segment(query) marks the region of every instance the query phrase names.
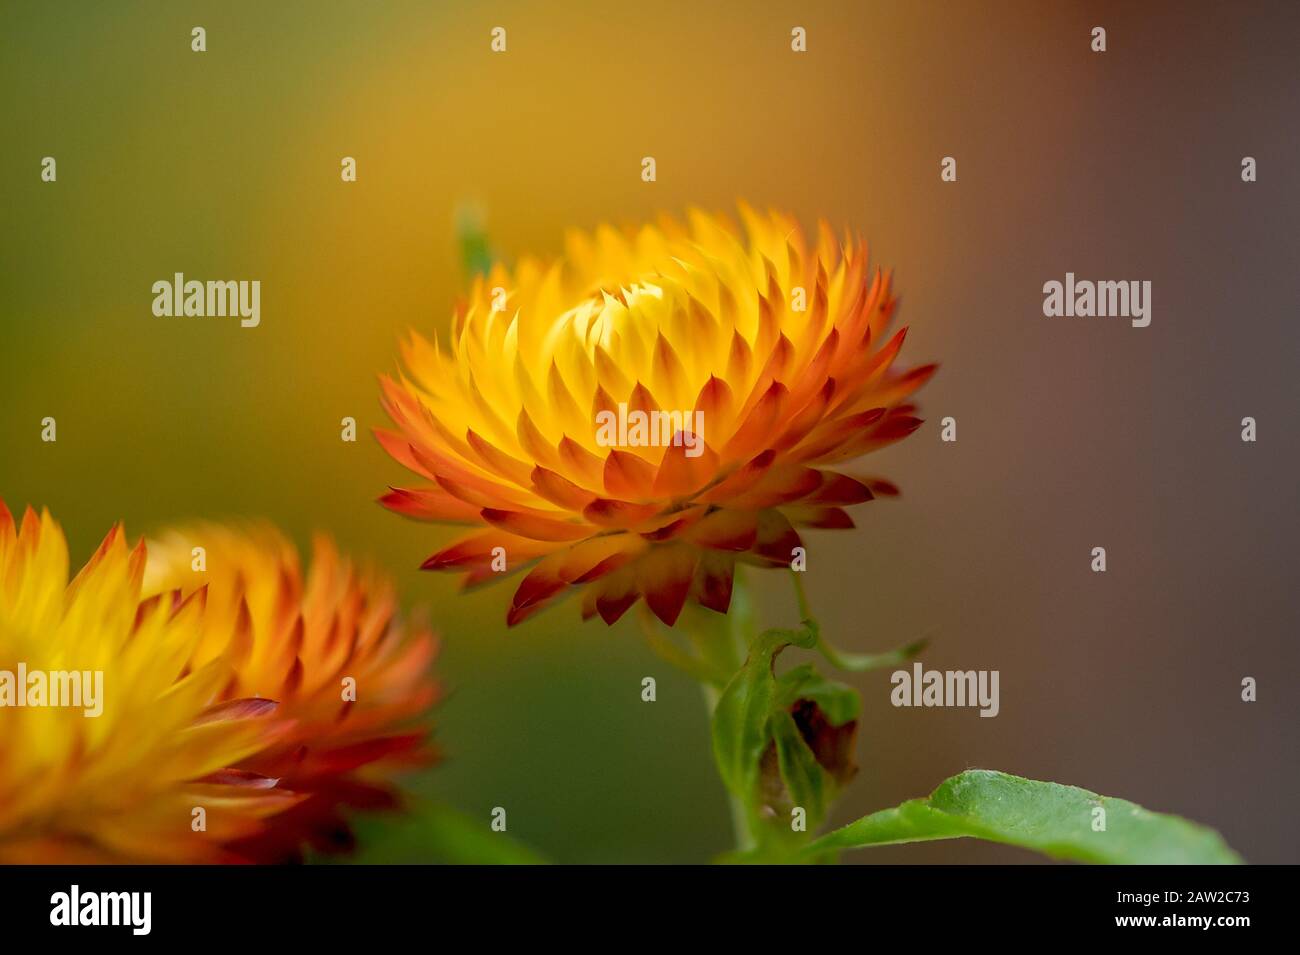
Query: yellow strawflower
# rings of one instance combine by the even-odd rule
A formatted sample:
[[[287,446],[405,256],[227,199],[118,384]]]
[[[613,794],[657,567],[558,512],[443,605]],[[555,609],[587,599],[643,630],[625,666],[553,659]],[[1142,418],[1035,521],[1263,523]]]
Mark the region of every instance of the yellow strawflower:
[[[117,526],[71,582],[65,536],[47,512],[27,510],[19,527],[0,503],[0,862],[166,862],[281,861],[298,858],[307,845],[327,850],[348,845],[350,838],[343,809],[393,805],[392,772],[431,759],[421,718],[437,695],[428,670],[435,648],[429,633],[397,622],[392,588],[375,574],[355,569],[321,539],[310,572],[301,574],[294,549],[275,531],[202,526],[170,532],[150,549],[142,541],[130,548]],[[210,571],[194,571],[194,546],[203,547]]]
[[[500,265],[476,280],[444,344],[412,334],[402,347],[404,374],[382,378],[383,403],[397,429],[376,431],[385,449],[425,483],[392,489],[381,502],[409,518],[482,526],[429,558],[424,567],[464,573],[469,584],[525,569],[507,617],[512,625],[578,588],[583,592],[582,614],[614,621],[642,596],[660,620],[673,624],[687,598],[720,612],[728,610],[736,561],[788,567],[801,543],[798,528],[851,528],[847,507],[896,490],[889,482],[843,470],[848,461],[906,436],[920,424],[908,397],[932,375],[934,365],[902,371],[895,362],[906,330],[886,334],[895,305],[888,277],[868,271],[866,247],[860,240],[837,241],[824,223],[813,241],[787,216],[742,210],[744,235],[726,218],[692,212],[684,223],[668,218],[633,231],[571,232],[556,261],[523,260],[512,270]]]

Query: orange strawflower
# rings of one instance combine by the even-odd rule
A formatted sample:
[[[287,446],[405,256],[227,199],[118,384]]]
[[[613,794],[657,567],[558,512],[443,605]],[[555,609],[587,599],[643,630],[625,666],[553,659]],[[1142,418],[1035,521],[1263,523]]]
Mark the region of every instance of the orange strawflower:
[[[383,404],[397,428],[375,432],[389,454],[428,483],[390,491],[381,503],[410,519],[487,525],[432,555],[424,568],[463,572],[469,585],[526,568],[507,616],[512,626],[577,588],[584,592],[582,614],[614,622],[643,595],[657,617],[671,626],[688,598],[722,613],[729,607],[735,563],[789,566],[803,527],[851,528],[845,507],[897,492],[890,482],[840,471],[845,462],[907,436],[921,424],[907,398],[933,374],[935,365],[900,371],[895,363],[906,329],[885,337],[895,305],[887,276],[869,275],[865,245],[859,240],[837,241],[823,223],[813,244],[791,218],[743,209],[744,237],[728,219],[699,213],[626,232],[606,227],[567,235],[563,256],[551,263],[528,259],[475,280],[467,302],[457,310],[446,347],[413,334],[401,349],[407,374],[382,377]]]
[[[232,700],[223,706],[220,691],[233,674],[222,654],[214,654],[198,667],[189,663],[202,634],[203,593],[141,601],[141,584],[146,556],[143,543],[129,549],[120,527],[114,527],[86,565],[69,584],[67,540],[48,512],[27,510],[18,529],[6,507],[0,502],[0,860],[7,863],[152,861],[157,862],[215,862],[235,859],[225,844],[261,833],[267,817],[285,810],[297,798],[291,793],[230,777],[229,770],[267,746],[285,730],[267,701]],[[203,829],[196,829],[195,808],[204,809]]]
[[[422,629],[408,631],[395,621],[392,587],[342,561],[326,541],[317,542],[313,566],[304,579],[293,550],[275,531],[238,532],[213,526],[169,533],[160,545],[129,544],[116,526],[70,584],[66,538],[48,513],[27,510],[19,528],[0,502],[0,862],[196,862],[277,861],[298,858],[304,845],[333,849],[349,841],[342,808],[392,805],[391,773],[430,757],[420,717],[436,697],[428,671],[435,641]],[[195,546],[205,547],[209,572],[193,571]],[[356,702],[346,698],[349,678]]]
[[[194,668],[223,657],[234,671],[218,696],[225,701],[250,697],[275,699],[277,717],[290,725],[282,735],[235,767],[253,783],[274,778],[277,787],[298,794],[300,801],[275,819],[269,828],[232,846],[239,853],[259,861],[295,861],[305,844],[323,851],[349,848],[353,839],[343,810],[389,808],[397,803],[392,774],[428,763],[434,756],[422,718],[439,694],[428,672],[436,651],[436,640],[422,627],[409,628],[396,618],[397,600],[391,584],[381,576],[341,558],[329,539],[319,536],[313,541],[311,565],[304,575],[295,547],[271,526],[238,529],[212,524],[172,529],[150,545],[145,592],[207,590],[201,639],[190,661]],[[204,547],[204,570],[194,571],[194,547]]]

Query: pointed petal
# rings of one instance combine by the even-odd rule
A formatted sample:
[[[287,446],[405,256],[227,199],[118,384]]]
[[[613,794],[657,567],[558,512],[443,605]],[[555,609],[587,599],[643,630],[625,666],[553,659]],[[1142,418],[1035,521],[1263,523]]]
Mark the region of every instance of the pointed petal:
[[[698,559],[698,552],[693,548],[668,545],[661,545],[653,549],[638,562],[641,590],[650,608],[661,621],[670,627],[675,623],[689,593]]]
[[[589,525],[548,518],[521,512],[490,508],[482,508],[481,515],[486,522],[511,534],[531,540],[560,542],[578,540],[590,536],[592,529]]]
[[[536,466],[530,475],[533,488],[543,498],[560,507],[573,511],[580,512],[595,499],[595,495],[585,490],[561,475],[544,467]]]
[[[440,488],[417,488],[411,489],[391,487],[389,492],[378,499],[379,503],[391,511],[413,520],[430,521],[472,522],[477,519],[479,508],[453,497]]]
[[[655,476],[655,468],[642,458],[631,453],[615,449],[610,451],[606,459],[604,469],[604,486],[607,493],[613,497],[631,500],[644,500],[652,495]]]
[[[701,555],[693,587],[695,598],[700,605],[719,613],[727,613],[730,606],[733,587],[735,558],[714,552],[707,552]]]
[[[722,508],[701,519],[689,532],[687,539],[698,546],[727,551],[747,551],[753,547],[757,537],[758,513],[750,510]]]
[[[704,443],[703,438],[692,433],[677,432],[672,443],[665,451],[653,483],[653,495],[660,498],[687,497],[705,485],[716,474],[718,467],[718,455]]]

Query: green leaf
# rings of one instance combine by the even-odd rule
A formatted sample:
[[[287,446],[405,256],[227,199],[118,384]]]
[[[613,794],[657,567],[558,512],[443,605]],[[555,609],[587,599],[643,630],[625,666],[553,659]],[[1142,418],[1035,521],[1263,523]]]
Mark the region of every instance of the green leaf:
[[[772,714],[770,722],[770,734],[775,744],[780,774],[794,807],[802,807],[807,815],[808,832],[814,830],[824,818],[831,788],[826,773],[804,740],[793,717],[788,711],[780,710]],[[783,826],[788,825],[789,820],[781,820]]]
[[[767,631],[756,640],[744,665],[729,682],[719,698],[713,715],[712,730],[715,758],[723,781],[727,788],[748,802],[751,797],[761,756],[768,743],[767,724],[774,697],[775,683],[772,667],[775,655],[789,643],[772,631]]]
[[[468,864],[525,865],[543,864],[546,860],[532,848],[503,833],[493,831],[483,819],[471,817],[449,806],[433,806],[424,816],[427,843],[435,856],[449,863]]]
[[[357,821],[358,839],[361,851],[353,861],[384,864],[434,861],[451,864],[480,864],[503,865],[541,864],[547,862],[540,854],[505,833],[491,831],[487,816],[473,817],[444,804],[417,801],[405,815],[365,817]]]
[[[1036,850],[1054,858],[1086,862],[1120,864],[1233,864],[1242,862],[1215,831],[1176,816],[1151,812],[1125,800],[1106,797],[1072,786],[1029,780],[995,771],[969,770],[945,781],[928,798],[912,800],[865,817],[817,840],[805,852],[811,857],[842,849],[961,837],[972,837]],[[1105,831],[1094,831],[1097,807],[1105,809]]]
[[[724,784],[747,803],[752,800],[761,757],[769,742],[768,722],[776,696],[776,679],[772,670],[775,657],[787,646],[793,644],[810,648],[815,636],[807,629],[795,630],[773,629],[759,634],[754,640],[744,664],[723,690],[714,712],[712,731],[715,756]]]

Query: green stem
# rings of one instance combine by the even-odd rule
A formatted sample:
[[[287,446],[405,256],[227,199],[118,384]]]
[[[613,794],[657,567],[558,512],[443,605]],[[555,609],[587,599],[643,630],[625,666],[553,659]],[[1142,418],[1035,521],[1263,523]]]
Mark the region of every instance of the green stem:
[[[895,649],[879,653],[870,654],[852,653],[840,650],[821,635],[819,627],[812,614],[803,584],[801,573],[792,570],[791,574],[799,612],[804,624],[815,635],[815,649],[836,668],[852,672],[861,672],[897,666],[915,657],[928,645],[929,638],[925,637]]]
[[[672,630],[664,627],[648,610],[640,614],[649,647],[664,660],[694,678],[701,686],[712,726],[717,723],[719,702],[738,676],[744,672],[754,646],[796,644],[809,650],[819,644],[819,632],[796,574],[795,582],[802,624],[794,630],[766,630],[759,634],[744,581],[738,569],[734,578],[730,612],[724,616],[698,607],[686,606],[677,622],[676,632],[690,635],[685,641],[674,639]],[[726,785],[729,809],[737,853],[746,853],[758,848],[760,839],[753,808],[743,792],[737,792],[734,782]]]
[[[801,572],[792,569],[791,574],[797,602],[798,610],[802,621],[809,621],[813,620],[811,611],[802,580]]]

